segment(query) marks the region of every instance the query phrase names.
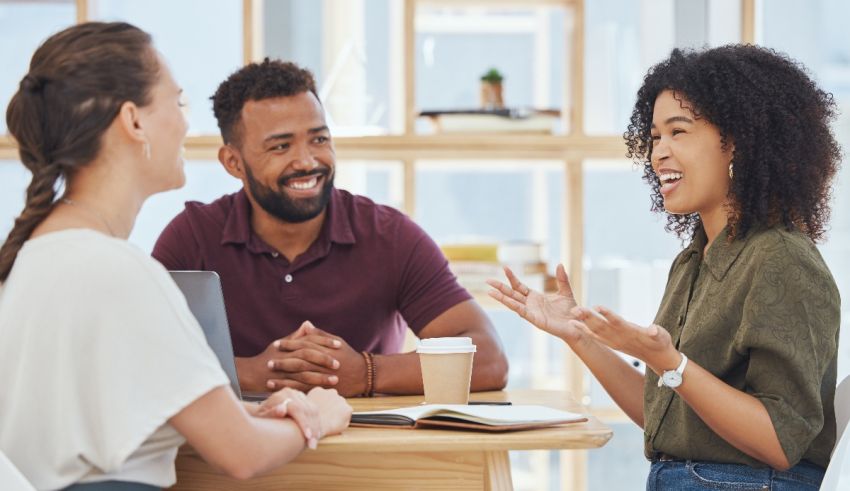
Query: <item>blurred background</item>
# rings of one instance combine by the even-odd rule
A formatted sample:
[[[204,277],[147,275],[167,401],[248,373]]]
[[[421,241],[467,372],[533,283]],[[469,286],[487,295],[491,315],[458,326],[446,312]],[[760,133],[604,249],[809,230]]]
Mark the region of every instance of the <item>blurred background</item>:
[[[653,320],[671,261],[683,244],[663,230],[662,218],[650,213],[649,193],[639,170],[626,158],[622,137],[642,75],[675,47],[698,47],[747,42],[772,47],[804,63],[823,89],[833,93],[842,113],[834,128],[844,148],[850,148],[850,35],[844,24],[850,17],[850,2],[835,0],[280,0],[0,0],[0,102],[5,109],[39,43],[54,31],[84,20],[126,20],[150,32],[187,95],[190,135],[186,145],[187,184],[183,189],[155,196],[144,207],[130,240],[148,252],[164,226],[190,200],[209,201],[238,189],[240,183],[225,173],[216,160],[219,138],[209,99],[218,83],[243,64],[268,56],[294,61],[314,71],[338,150],[337,186],[407,212],[442,246],[460,279],[485,305],[507,348],[511,363],[509,388],[568,389],[615,431],[606,447],[586,452],[512,452],[514,487],[519,490],[644,490],[648,464],[642,456],[642,433],[617,408],[559,341],[546,337],[482,295],[483,280],[504,263],[518,266],[529,283],[548,289],[555,264],[564,262],[584,303],[606,305],[642,325]],[[850,297],[850,171],[843,169],[835,185],[831,233],[820,247],[845,299]],[[18,161],[13,140],[0,135],[0,235],[5,236],[20,210],[29,175]],[[848,344],[844,342],[839,356],[839,380],[850,373]],[[842,328],[850,318],[845,302]]]

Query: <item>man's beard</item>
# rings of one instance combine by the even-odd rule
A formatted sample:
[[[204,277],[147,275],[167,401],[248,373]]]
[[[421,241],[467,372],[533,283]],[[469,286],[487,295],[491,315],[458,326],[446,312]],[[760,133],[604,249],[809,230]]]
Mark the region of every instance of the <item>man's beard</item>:
[[[330,199],[334,176],[329,168],[321,163],[315,170],[294,172],[278,178],[278,189],[274,189],[261,183],[255,179],[247,162],[245,162],[246,179],[252,196],[255,200],[265,211],[282,221],[289,223],[301,223],[317,217],[326,207]],[[311,198],[290,198],[286,191],[285,185],[286,181],[292,178],[301,178],[314,175],[325,177],[320,194]]]

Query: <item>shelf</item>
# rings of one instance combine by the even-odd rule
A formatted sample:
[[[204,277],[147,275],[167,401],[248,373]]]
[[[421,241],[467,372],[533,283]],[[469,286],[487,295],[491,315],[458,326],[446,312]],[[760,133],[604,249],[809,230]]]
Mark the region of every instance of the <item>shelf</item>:
[[[504,133],[494,134],[481,134],[419,135],[412,136],[396,135],[385,136],[341,137],[334,139],[338,159],[398,160],[403,159],[556,159],[577,160],[589,158],[623,158],[626,149],[621,136],[581,136],[533,135]],[[188,136],[185,146],[187,159],[205,159],[216,160],[221,141],[219,136]],[[12,137],[0,135],[0,159],[18,159],[17,148]]]
[[[334,139],[338,154],[347,158],[356,158],[383,154],[389,156],[408,156],[419,159],[438,158],[465,159],[488,158],[527,158],[550,159],[603,158],[623,158],[626,148],[621,136],[582,137],[572,136],[515,134],[509,133],[458,133],[453,134],[397,136],[350,137]]]

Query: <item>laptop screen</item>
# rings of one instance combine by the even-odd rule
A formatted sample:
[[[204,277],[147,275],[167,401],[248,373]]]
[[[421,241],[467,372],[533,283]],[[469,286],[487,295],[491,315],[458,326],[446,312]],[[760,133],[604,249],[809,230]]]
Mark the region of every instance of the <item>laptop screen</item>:
[[[209,344],[231,382],[231,386],[238,398],[242,398],[235,365],[232,345],[220,280],[217,273],[210,271],[170,271],[171,276],[182,292],[186,299],[190,310],[201,326]]]

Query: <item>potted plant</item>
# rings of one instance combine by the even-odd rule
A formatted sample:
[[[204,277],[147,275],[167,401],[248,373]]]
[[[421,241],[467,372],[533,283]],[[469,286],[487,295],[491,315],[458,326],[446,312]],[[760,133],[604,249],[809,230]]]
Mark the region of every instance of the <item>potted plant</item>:
[[[499,109],[504,108],[502,89],[503,75],[495,68],[491,68],[480,77],[481,83],[481,89],[480,93],[481,105],[486,109]]]

